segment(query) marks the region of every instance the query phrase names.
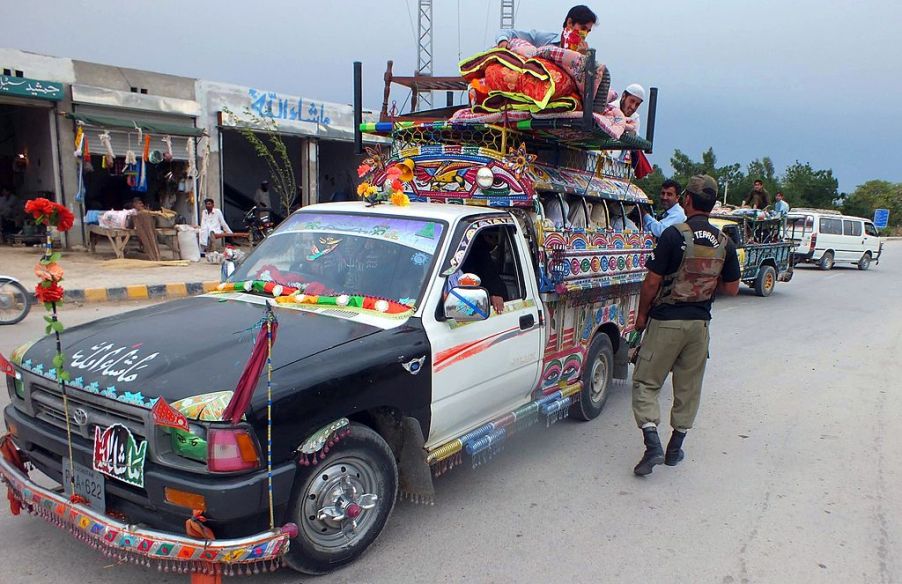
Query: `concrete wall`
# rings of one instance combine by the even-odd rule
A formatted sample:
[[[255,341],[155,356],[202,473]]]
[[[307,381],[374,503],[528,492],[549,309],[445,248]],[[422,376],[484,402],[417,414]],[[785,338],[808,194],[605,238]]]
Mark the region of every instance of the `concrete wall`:
[[[68,59],[49,56],[13,49],[0,48],[0,72],[5,68],[23,71],[23,76],[29,78],[70,84],[75,82],[75,74],[72,60]]]
[[[147,89],[148,94],[191,100],[195,100],[195,79],[177,76],[81,61],[73,60],[75,75],[77,83],[128,92],[134,87]]]

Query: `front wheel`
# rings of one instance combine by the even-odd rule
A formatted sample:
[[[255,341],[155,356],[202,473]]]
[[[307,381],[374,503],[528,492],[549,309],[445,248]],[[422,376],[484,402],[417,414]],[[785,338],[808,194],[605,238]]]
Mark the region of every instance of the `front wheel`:
[[[373,543],[383,529],[393,509],[398,485],[398,473],[395,458],[390,448],[378,433],[363,425],[351,423],[349,434],[337,443],[317,466],[300,466],[289,508],[290,520],[299,525],[299,534],[291,543],[285,558],[290,567],[301,572],[314,575],[327,573],[356,559]]]
[[[587,421],[595,418],[602,412],[612,384],[614,359],[611,341],[607,334],[599,333],[593,340],[589,348],[583,370],[582,381],[583,386],[581,390],[579,402],[571,407],[571,415],[581,420]]]
[[[18,323],[26,317],[30,310],[32,302],[30,293],[18,281],[4,277],[0,279],[0,325],[9,325]]]
[[[832,269],[834,265],[834,255],[832,251],[826,251],[822,257],[817,264],[820,269],[826,271]]]
[[[868,250],[862,257],[857,264],[858,269],[864,271],[869,269],[872,259],[871,254]]]
[[[755,284],[755,291],[758,296],[767,297],[771,295],[774,289],[776,281],[776,270],[771,266],[762,266],[756,279]]]

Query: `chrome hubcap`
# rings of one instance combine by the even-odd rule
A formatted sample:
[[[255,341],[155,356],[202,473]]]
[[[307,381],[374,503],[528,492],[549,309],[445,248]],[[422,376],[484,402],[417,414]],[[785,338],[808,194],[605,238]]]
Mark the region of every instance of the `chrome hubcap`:
[[[376,483],[376,469],[368,462],[358,458],[347,458],[337,460],[319,471],[308,483],[303,506],[304,519],[302,529],[309,540],[318,545],[327,548],[344,547],[350,541],[362,535],[369,529],[376,514],[372,512],[376,507],[379,500],[378,495],[371,493]]]
[[[600,402],[603,397],[606,390],[608,366],[606,360],[600,355],[594,361],[590,380],[591,384],[590,393],[590,399],[595,403]]]

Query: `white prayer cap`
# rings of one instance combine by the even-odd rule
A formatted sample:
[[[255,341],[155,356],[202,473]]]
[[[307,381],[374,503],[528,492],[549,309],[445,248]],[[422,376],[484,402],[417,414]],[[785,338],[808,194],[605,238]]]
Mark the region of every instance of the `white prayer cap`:
[[[627,86],[624,91],[629,94],[638,98],[643,101],[646,99],[645,89],[639,84],[634,83]]]

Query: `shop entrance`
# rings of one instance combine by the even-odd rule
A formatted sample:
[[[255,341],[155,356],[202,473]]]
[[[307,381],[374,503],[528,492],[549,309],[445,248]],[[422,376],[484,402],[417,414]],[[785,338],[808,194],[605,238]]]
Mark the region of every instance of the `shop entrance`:
[[[243,219],[246,212],[254,206],[254,195],[263,180],[272,181],[270,169],[266,161],[258,155],[254,148],[239,131],[223,129],[222,134],[221,153],[223,196],[223,213],[232,230],[243,231]],[[294,173],[297,186],[302,186],[301,154],[304,141],[302,137],[282,135]],[[271,205],[277,214],[283,217],[287,216],[287,211],[274,190],[270,189]],[[269,146],[268,139],[265,134],[258,135]],[[301,205],[300,193],[294,205]],[[277,155],[276,160],[281,163],[281,159]]]
[[[24,211],[24,202],[37,197],[44,197],[61,203],[55,195],[59,190],[59,175],[55,152],[55,133],[51,124],[53,110],[49,107],[13,104],[0,102],[0,231],[4,242],[16,241],[25,243],[40,239],[40,234],[32,222],[28,220]]]
[[[188,223],[194,222],[196,201],[194,180],[189,174],[189,153],[194,150],[195,137],[161,134],[84,126],[85,144],[89,155],[83,158],[83,201],[86,211],[120,210],[130,208],[134,198],[140,198],[149,209],[172,209]],[[109,139],[109,148],[103,143]],[[134,157],[135,163],[127,164]]]

